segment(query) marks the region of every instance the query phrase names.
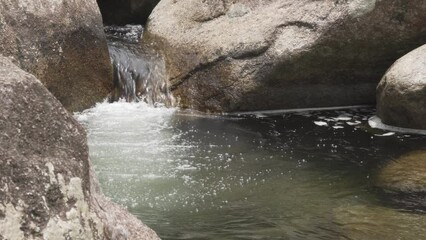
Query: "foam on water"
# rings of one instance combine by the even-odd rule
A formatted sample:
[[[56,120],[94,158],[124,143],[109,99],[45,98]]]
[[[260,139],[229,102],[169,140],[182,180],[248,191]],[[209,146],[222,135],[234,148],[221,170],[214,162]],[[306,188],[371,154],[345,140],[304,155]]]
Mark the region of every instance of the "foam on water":
[[[413,134],[426,135],[426,130],[416,129],[405,128],[393,126],[388,125],[384,124],[378,116],[372,116],[368,121],[369,125],[373,128],[381,129],[387,131],[402,133]]]

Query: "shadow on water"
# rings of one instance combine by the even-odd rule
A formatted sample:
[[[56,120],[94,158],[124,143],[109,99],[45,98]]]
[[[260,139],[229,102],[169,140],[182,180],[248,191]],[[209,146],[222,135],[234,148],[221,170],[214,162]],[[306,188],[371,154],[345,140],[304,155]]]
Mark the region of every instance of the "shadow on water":
[[[140,103],[119,103],[102,104],[76,117],[88,128],[90,153],[105,193],[114,200],[128,207],[130,211],[138,216],[164,239],[380,239],[409,239],[417,234],[426,234],[422,224],[426,222],[421,211],[411,209],[414,215],[400,210],[401,205],[393,205],[389,198],[379,193],[374,186],[374,177],[377,171],[389,161],[411,151],[426,148],[426,136],[393,134],[369,128],[367,121],[374,113],[374,109],[368,108],[346,110],[296,113],[271,116],[249,115],[227,117],[219,116],[196,116],[174,109],[152,108]]]

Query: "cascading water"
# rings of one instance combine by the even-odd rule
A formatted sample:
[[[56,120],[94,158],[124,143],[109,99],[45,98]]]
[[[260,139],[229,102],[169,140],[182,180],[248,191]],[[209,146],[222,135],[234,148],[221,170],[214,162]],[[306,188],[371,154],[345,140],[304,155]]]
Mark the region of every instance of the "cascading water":
[[[138,102],[143,101],[154,106],[162,105],[169,106],[173,106],[174,100],[168,88],[167,78],[165,74],[165,66],[164,61],[159,55],[151,49],[144,49],[140,42],[141,37],[143,33],[143,27],[139,25],[128,25],[124,26],[109,26],[104,28],[107,36],[109,51],[113,68],[114,80],[114,90],[110,98],[111,101],[116,101],[120,99],[124,99],[129,102],[134,101]]]

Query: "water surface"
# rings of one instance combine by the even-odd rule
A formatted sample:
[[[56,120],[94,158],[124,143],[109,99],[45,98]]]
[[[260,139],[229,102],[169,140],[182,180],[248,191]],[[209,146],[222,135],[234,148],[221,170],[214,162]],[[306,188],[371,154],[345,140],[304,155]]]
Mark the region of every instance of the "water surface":
[[[208,116],[171,109],[150,107],[143,103],[128,103],[118,102],[111,104],[103,103],[77,117],[88,129],[90,156],[98,174],[104,193],[115,201],[125,206],[159,234],[164,239],[376,239],[385,237],[389,239],[406,239],[423,233],[426,225],[421,208],[408,210],[401,206],[395,206],[374,187],[374,178],[377,171],[390,160],[398,158],[402,154],[426,147],[426,137],[413,135],[397,134],[371,129],[366,122],[375,113],[373,108],[280,114],[272,117],[264,114],[224,116]]]

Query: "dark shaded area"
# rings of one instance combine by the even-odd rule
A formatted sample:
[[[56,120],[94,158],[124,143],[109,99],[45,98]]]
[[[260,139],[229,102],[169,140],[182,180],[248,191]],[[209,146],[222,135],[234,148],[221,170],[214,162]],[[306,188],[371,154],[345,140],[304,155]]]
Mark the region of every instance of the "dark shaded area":
[[[97,0],[103,19],[104,25],[114,25],[137,24],[145,24],[150,14],[159,1],[160,0],[127,0],[123,1],[107,0]]]

